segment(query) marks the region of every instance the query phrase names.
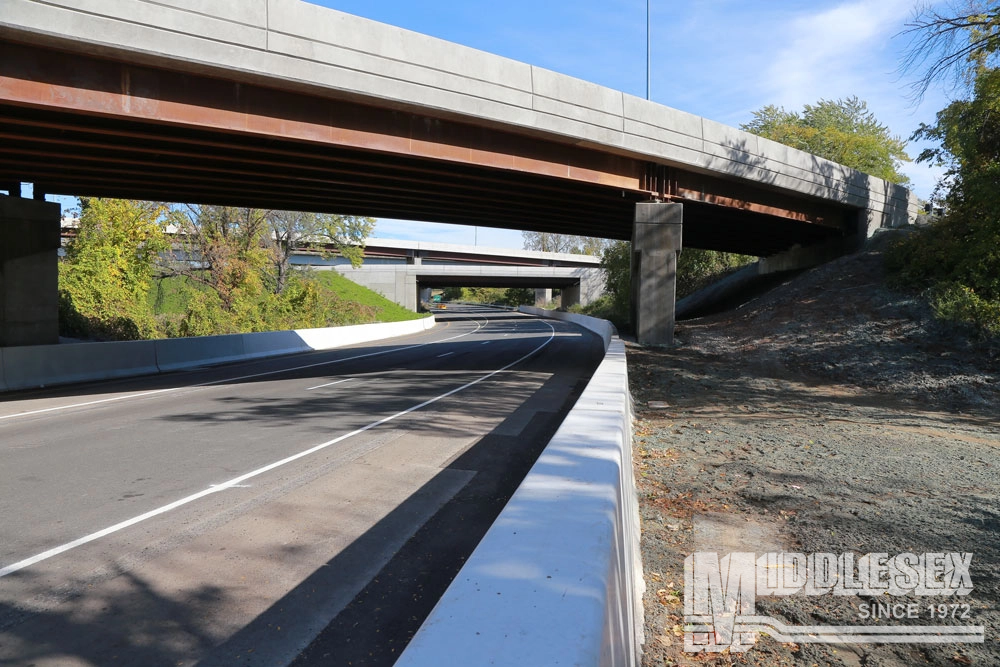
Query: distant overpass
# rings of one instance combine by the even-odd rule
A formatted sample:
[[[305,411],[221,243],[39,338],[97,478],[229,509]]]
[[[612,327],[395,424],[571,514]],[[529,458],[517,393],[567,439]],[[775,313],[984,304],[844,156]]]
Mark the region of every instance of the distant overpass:
[[[598,257],[577,254],[544,252],[442,243],[372,238],[366,242],[364,262],[360,268],[351,267],[349,260],[338,256],[324,257],[318,253],[295,253],[292,264],[334,269],[351,280],[380,293],[396,303],[416,311],[420,302],[429,300],[428,289],[442,287],[525,287],[536,289],[536,304],[543,305],[552,299],[552,289],[561,289],[562,305],[589,304],[604,292],[604,274]]]
[[[906,189],[823,159],[681,111],[539,68],[296,0],[246,0],[227,2],[116,0],[4,0],[0,20],[0,189],[16,190],[18,181],[33,181],[36,193],[106,196],[331,212],[633,239],[636,324],[640,341],[665,342],[672,338],[675,255],[682,245],[768,256],[808,249],[802,257],[786,256],[782,263],[808,262],[837,254],[878,226],[896,226],[915,214],[915,202]],[[20,238],[17,250],[1,250],[4,303],[0,344],[47,342],[55,337],[54,242],[50,227],[58,227],[58,212],[50,205],[0,202],[0,249]]]

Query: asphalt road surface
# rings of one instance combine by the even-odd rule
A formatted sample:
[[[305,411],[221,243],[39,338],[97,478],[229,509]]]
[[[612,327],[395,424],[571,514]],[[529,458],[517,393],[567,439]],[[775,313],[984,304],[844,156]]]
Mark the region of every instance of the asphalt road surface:
[[[391,665],[514,490],[584,387],[603,354],[599,338],[573,325],[467,306],[439,313],[439,325],[423,334],[358,346],[155,377],[4,395],[0,401],[0,665],[286,665]]]

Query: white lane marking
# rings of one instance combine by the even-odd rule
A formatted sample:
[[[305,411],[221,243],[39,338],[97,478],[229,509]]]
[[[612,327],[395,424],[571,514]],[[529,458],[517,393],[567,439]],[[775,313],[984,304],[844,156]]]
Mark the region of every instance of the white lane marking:
[[[244,485],[232,485],[220,484],[218,485],[214,484],[210,485],[210,487],[217,490],[225,488],[251,488],[251,485],[248,484]]]
[[[105,399],[101,399],[92,401],[65,406],[61,406],[5,415],[0,415],[0,420],[32,415],[77,407],[82,407],[141,397],[175,391],[181,388],[168,388],[166,389],[156,390]]]
[[[317,452],[362,433],[423,408],[478,384],[518,364],[532,356],[552,342],[555,336],[555,329],[549,323],[545,322],[551,331],[547,339],[531,351],[511,363],[456,388],[401,411],[298,453],[204,490],[127,520],[10,565],[0,569],[0,578],[117,532],[173,510],[220,491],[239,486],[248,480]]]
[[[449,352],[438,355],[437,354],[437,358],[441,358],[449,356],[455,353],[453,352]]]
[[[204,387],[231,382],[329,365],[375,356],[414,349],[429,345],[445,342],[474,334],[484,327],[476,321],[476,329],[466,333],[426,343],[391,349],[323,362],[246,375],[218,380],[127,395],[104,399],[17,413],[6,415],[0,415],[0,421],[18,417],[22,417],[101,404],[188,389]]]
[[[489,344],[493,341],[485,341],[480,344],[483,345]]]
[[[354,380],[355,378],[348,378],[316,386],[312,387],[306,389],[307,392],[312,390],[336,385]]]

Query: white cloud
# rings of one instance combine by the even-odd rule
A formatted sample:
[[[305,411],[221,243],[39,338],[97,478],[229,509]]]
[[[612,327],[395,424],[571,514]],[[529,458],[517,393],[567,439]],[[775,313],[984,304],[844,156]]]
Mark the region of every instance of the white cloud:
[[[776,52],[764,83],[776,103],[791,108],[800,108],[803,104],[857,94],[863,97],[874,88],[873,83],[883,84],[892,79],[894,64],[879,56],[912,13],[913,0],[861,0],[841,4],[815,13],[795,15],[784,26],[775,26],[777,33],[791,36],[791,40]]]

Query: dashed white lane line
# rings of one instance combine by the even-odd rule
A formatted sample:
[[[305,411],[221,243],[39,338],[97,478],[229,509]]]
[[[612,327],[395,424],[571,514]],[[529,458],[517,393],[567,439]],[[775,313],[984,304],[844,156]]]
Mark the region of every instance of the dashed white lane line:
[[[453,352],[449,352],[438,355],[437,354],[437,358],[441,358],[449,356],[455,353]]]
[[[306,391],[311,391],[313,390],[336,385],[351,381],[357,378],[347,378],[312,387],[306,389]]]
[[[327,448],[340,442],[408,414],[465,390],[513,367],[532,356],[551,343],[555,336],[555,328],[545,321],[551,330],[548,338],[532,350],[511,363],[456,388],[389,416],[372,422],[365,426],[317,445],[298,453],[237,477],[153,510],[20,561],[0,569],[0,578],[4,577],[41,562],[173,510],[215,493],[232,488],[238,488],[243,482]]]

